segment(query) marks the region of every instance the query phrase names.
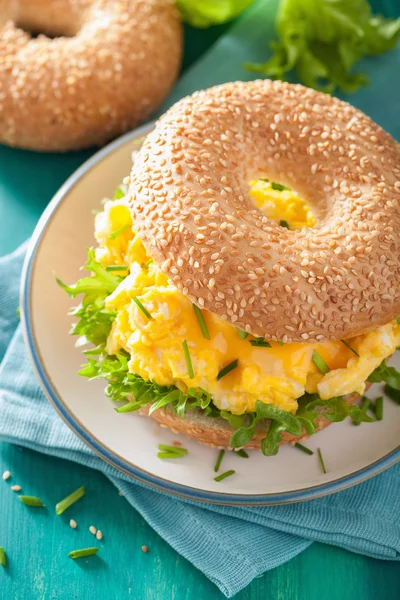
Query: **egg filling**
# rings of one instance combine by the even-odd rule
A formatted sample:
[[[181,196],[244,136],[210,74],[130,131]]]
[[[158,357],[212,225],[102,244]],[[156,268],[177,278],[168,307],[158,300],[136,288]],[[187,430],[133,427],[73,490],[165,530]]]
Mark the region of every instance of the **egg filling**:
[[[145,379],[164,386],[174,386],[186,393],[189,388],[201,388],[211,395],[215,406],[238,415],[254,411],[258,400],[294,414],[298,407],[298,400],[305,392],[317,393],[322,400],[355,392],[362,394],[365,388],[365,380],[400,344],[400,327],[395,321],[365,334],[346,340],[346,344],[339,340],[320,343],[295,343],[263,342],[249,335],[244,338],[243,333],[217,316],[205,310],[200,311],[204,320],[203,329],[191,301],[174,287],[147,253],[140,239],[132,229],[132,220],[126,198],[120,198],[106,203],[95,219],[95,236],[97,240],[96,260],[106,267],[117,270],[123,278],[117,288],[106,299],[106,308],[117,312],[106,345],[108,355],[115,355],[123,348],[129,355],[129,371]],[[251,193],[258,207],[265,211],[271,219],[283,220],[290,229],[314,226],[315,218],[304,202],[293,192],[286,189],[274,189],[268,181],[252,182]],[[235,367],[222,377],[223,369],[233,363]]]

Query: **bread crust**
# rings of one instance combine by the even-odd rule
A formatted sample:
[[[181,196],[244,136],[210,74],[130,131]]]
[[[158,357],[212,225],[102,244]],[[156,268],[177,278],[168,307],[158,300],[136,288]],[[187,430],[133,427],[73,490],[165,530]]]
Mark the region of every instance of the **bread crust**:
[[[188,438],[209,446],[220,448],[229,448],[229,441],[231,436],[235,430],[226,420],[219,417],[215,418],[206,417],[200,409],[188,410],[182,419],[169,408],[155,410],[149,417],[155,421],[162,427],[168,427],[175,433],[181,433]],[[308,438],[308,437],[303,427],[303,433],[299,436],[287,433],[283,433],[280,445],[288,443],[294,444]],[[256,430],[254,437],[244,448],[259,450],[261,439],[265,437],[265,428]],[[315,420],[317,433],[332,423],[321,414]],[[356,403],[360,396],[358,393],[350,394],[345,397],[346,402],[350,405]],[[150,404],[140,409],[139,414],[143,416],[149,416]]]
[[[63,151],[103,144],[114,137],[138,125],[160,105],[177,77],[180,68],[182,49],[182,26],[174,0],[50,0],[0,0],[0,143],[42,151]],[[41,35],[35,38],[21,28],[20,24],[29,31],[61,36],[54,39]]]
[[[400,315],[400,145],[362,112],[341,100],[299,85],[265,80],[229,83],[196,93],[178,102],[159,120],[153,132],[148,135],[133,165],[129,190],[134,226],[149,253],[175,286],[193,302],[243,330],[270,340],[288,342],[318,342],[346,338],[365,333],[389,322]],[[256,208],[250,195],[250,179],[266,177],[292,188],[308,202],[317,218],[316,227],[290,230],[268,219],[263,211]]]

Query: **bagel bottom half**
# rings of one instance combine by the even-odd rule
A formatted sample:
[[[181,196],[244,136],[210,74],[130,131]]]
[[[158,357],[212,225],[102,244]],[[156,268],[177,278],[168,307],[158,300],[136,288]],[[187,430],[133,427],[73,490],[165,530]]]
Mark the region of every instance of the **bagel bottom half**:
[[[231,437],[235,430],[226,420],[220,417],[215,418],[204,415],[201,409],[187,410],[182,420],[169,406],[165,408],[161,408],[153,412],[150,417],[162,427],[167,427],[171,429],[174,434],[183,433],[188,439],[193,439],[200,443],[220,449],[225,448],[230,449],[229,442]],[[260,450],[260,442],[265,436],[269,426],[268,421],[260,423],[253,438],[244,448],[256,450]],[[299,442],[309,437],[303,427],[303,433],[299,436],[287,433],[282,434],[280,445],[288,443],[294,443]],[[320,431],[332,423],[324,415],[320,415],[315,419],[316,433]],[[347,404],[350,405],[355,404],[361,397],[358,393],[353,393],[344,397]],[[149,412],[151,403],[139,410],[139,414],[143,416],[149,416]],[[366,390],[372,385],[367,383]]]

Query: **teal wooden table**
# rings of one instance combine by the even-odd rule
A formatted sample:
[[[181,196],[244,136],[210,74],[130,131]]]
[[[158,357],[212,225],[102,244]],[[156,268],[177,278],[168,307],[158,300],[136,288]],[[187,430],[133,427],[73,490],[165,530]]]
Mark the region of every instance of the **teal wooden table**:
[[[128,598],[139,600],[184,600],[223,599],[222,594],[198,571],[164,542],[131,507],[104,476],[87,468],[0,442],[0,474],[7,469],[13,474],[8,482],[0,481],[0,545],[7,550],[8,564],[6,569],[0,568],[0,600],[118,600]],[[318,600],[322,598],[359,600],[398,600],[400,596],[400,571],[398,563],[378,561],[320,544],[315,544],[296,558],[259,578],[236,596],[236,600]],[[60,155],[43,155],[0,147],[0,255],[9,252],[30,235],[40,214],[52,196],[68,175],[90,155],[90,151]],[[223,26],[206,31],[186,30],[185,66],[190,65],[224,30]],[[102,553],[88,561],[72,561],[67,556],[71,549],[93,545],[94,539],[88,529],[92,524],[101,529],[105,538],[99,543]],[[80,485],[85,485],[88,494],[62,517],[56,517],[52,508],[55,503]],[[50,510],[24,507],[10,488],[12,484],[22,485],[23,492],[40,496]],[[78,522],[78,530],[71,529],[68,524],[71,517]],[[148,554],[141,551],[142,545],[148,546]]]

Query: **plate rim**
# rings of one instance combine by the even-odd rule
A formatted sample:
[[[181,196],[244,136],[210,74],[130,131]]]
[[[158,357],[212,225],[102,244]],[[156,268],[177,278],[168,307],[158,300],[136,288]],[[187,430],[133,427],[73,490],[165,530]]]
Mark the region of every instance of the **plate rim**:
[[[380,473],[400,461],[400,446],[372,463],[347,475],[302,489],[260,494],[242,494],[202,490],[174,482],[148,472],[126,460],[110,449],[88,430],[70,410],[63,400],[45,367],[35,336],[31,310],[31,290],[37,253],[47,229],[51,226],[52,218],[70,192],[92,168],[120,147],[148,133],[154,126],[154,120],[120,137],[96,152],[72,173],[52,198],[38,221],[29,243],[22,271],[20,290],[21,323],[24,340],[33,369],[44,393],[50,403],[69,428],[97,455],[107,463],[129,477],[159,491],[192,501],[214,504],[238,506],[262,506],[292,503],[319,498],[346,489],[362,482]]]

